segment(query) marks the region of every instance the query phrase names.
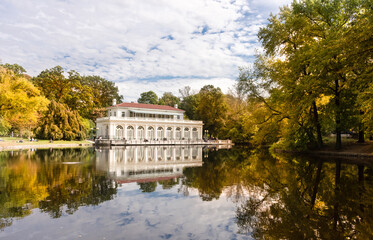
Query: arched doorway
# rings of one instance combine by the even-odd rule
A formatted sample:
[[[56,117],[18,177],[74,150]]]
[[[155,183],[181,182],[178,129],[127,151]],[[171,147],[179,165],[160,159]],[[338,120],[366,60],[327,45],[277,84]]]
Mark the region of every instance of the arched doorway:
[[[124,136],[124,130],[122,126],[120,125],[119,124],[116,128],[115,134],[115,138],[118,139],[122,139]]]
[[[130,140],[134,139],[134,128],[132,126],[128,126],[127,129],[127,138]]]

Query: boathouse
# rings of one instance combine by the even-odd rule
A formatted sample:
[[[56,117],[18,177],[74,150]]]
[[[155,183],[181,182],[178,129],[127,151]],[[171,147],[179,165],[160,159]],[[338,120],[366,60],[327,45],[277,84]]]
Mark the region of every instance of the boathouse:
[[[176,104],[174,107],[162,105],[158,105],[137,103],[123,103],[117,104],[113,100],[113,106],[107,107],[107,117],[99,118],[96,120],[97,128],[96,136],[101,139],[128,140],[138,140],[142,142],[153,141],[183,140],[194,141],[198,141],[202,139],[202,133],[203,121],[198,121],[184,120],[184,110],[179,109]]]

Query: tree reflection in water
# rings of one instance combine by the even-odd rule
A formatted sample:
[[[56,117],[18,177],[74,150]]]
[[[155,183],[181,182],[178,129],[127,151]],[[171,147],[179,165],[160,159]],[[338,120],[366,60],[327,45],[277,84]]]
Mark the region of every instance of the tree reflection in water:
[[[217,199],[223,194],[239,204],[236,213],[236,220],[240,232],[250,234],[256,239],[373,239],[373,171],[372,164],[358,163],[339,159],[335,160],[315,159],[299,156],[280,155],[272,156],[265,150],[255,150],[251,151],[237,148],[233,150],[219,150],[219,152],[210,152],[202,167],[185,169],[182,190],[187,196],[189,188],[197,188],[202,199],[206,201]]]
[[[317,161],[308,160],[301,157],[277,156],[275,160],[265,160],[261,157],[257,158],[254,153],[249,160],[255,167],[246,172],[245,183],[249,189],[257,188],[246,202],[239,207],[236,212],[237,223],[242,232],[251,231],[254,238],[259,239],[372,239],[373,214],[372,207],[373,194],[372,189],[372,167],[368,166],[344,163],[341,159],[326,161],[321,160]]]
[[[29,215],[34,208],[39,208],[54,218],[60,217],[63,213],[71,214],[81,206],[92,205],[97,205],[102,202],[112,199],[116,193],[116,184],[106,177],[106,173],[97,173],[92,163],[92,158],[93,154],[91,149],[62,149],[64,150],[52,151],[45,150],[36,152],[30,151],[0,152],[0,224],[1,229],[11,225],[14,218],[21,218]],[[64,161],[73,161],[80,164],[63,164]]]
[[[204,157],[202,167],[184,168],[184,177],[138,183],[139,191],[148,194],[159,190],[158,186],[165,190],[175,188],[187,197],[192,189],[197,189],[201,200],[212,202],[224,196],[237,204],[236,221],[240,232],[249,234],[256,239],[373,239],[373,167],[365,162],[349,161],[340,159],[332,160],[306,158],[302,156],[272,155],[265,150],[253,150],[242,148],[236,148],[229,150],[210,150]],[[57,151],[36,151],[0,152],[0,228],[10,226],[14,218],[21,218],[30,214],[34,208],[39,208],[54,218],[73,213],[81,206],[96,205],[114,198],[117,192],[117,186],[112,179],[107,178],[108,173],[96,171],[93,149],[66,149]],[[73,160],[80,164],[63,164],[63,162]]]

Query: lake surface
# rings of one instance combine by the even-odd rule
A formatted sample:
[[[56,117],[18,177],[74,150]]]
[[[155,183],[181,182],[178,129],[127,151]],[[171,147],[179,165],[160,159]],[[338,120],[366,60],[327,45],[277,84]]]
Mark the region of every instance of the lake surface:
[[[0,239],[373,239],[373,165],[364,161],[269,154],[266,150],[251,150],[243,148],[221,149],[198,147],[151,147],[147,146],[105,149],[59,149],[0,152]]]

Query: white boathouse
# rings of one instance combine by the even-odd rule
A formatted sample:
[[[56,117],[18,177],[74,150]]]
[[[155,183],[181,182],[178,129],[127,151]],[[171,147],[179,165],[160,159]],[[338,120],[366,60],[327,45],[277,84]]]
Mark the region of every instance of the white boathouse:
[[[96,136],[100,139],[106,139],[144,142],[155,141],[202,141],[203,121],[198,121],[184,120],[184,110],[178,109],[177,106],[173,107],[163,105],[159,105],[136,103],[122,103],[118,104],[114,100],[113,105],[107,108],[107,117],[99,118],[96,120],[97,128]]]

